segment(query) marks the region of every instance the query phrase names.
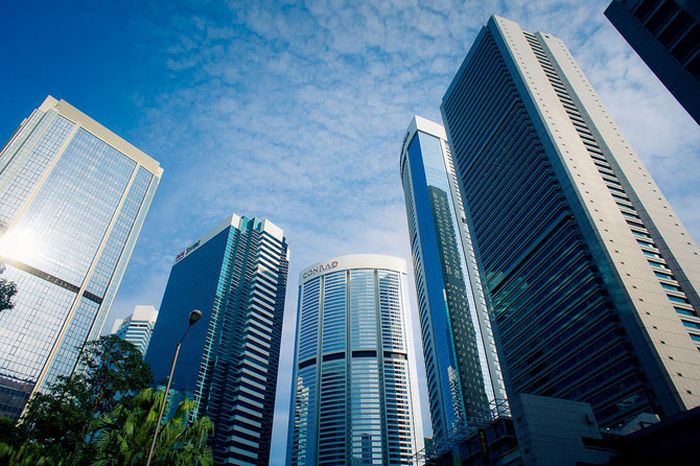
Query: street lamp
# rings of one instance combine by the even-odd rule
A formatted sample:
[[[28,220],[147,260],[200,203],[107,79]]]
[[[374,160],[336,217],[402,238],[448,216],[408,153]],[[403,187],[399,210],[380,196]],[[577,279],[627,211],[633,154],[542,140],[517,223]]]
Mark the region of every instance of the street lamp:
[[[189,315],[188,325],[177,344],[171,366],[170,372],[167,383],[156,426],[148,456],[146,466],[150,466],[160,428],[161,421],[164,413],[164,409],[167,401],[175,368],[182,343],[188,332],[190,327],[194,325],[202,316],[202,312],[196,309],[191,311]]]

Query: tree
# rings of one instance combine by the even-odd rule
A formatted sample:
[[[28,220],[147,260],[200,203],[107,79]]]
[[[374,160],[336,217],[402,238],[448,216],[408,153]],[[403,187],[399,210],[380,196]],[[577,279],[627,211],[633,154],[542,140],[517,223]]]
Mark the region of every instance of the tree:
[[[12,299],[17,293],[17,288],[15,283],[0,277],[0,312],[5,310],[12,309],[14,306]],[[0,263],[0,276],[4,273],[5,269],[5,265]]]
[[[64,454],[67,445],[74,445],[73,453],[78,454],[78,447],[86,435],[96,413],[107,412],[115,407],[120,398],[133,394],[147,387],[152,382],[152,374],[149,366],[144,362],[141,354],[135,346],[114,335],[108,335],[87,343],[84,347],[80,357],[77,370],[70,377],[60,377],[56,383],[52,384],[47,392],[36,394],[29,403],[21,425],[27,437],[34,439],[46,446],[47,455]]]
[[[94,440],[95,451],[91,464],[98,466],[117,465],[135,465],[145,463],[151,443],[160,407],[164,399],[164,392],[146,389],[129,401],[121,404],[111,411],[100,416],[95,423],[96,436]],[[213,461],[211,448],[207,447],[207,438],[213,434],[213,424],[209,418],[201,417],[189,423],[195,406],[193,399],[185,399],[179,403],[173,417],[164,422],[158,436],[152,465],[211,465]]]
[[[152,382],[153,376],[149,365],[144,362],[142,355],[135,345],[120,338],[115,335],[108,335],[87,343],[84,348],[80,359],[81,377],[83,377],[88,389],[91,405],[91,412],[105,412],[111,410],[118,401],[118,395],[133,394],[149,386]]]
[[[25,457],[47,458],[49,463],[62,461],[66,464],[80,464],[82,456],[89,456],[89,451],[85,447],[85,440],[95,419],[99,413],[114,409],[121,399],[131,396],[148,386],[152,380],[150,368],[143,360],[141,354],[134,345],[111,334],[85,344],[80,357],[77,370],[70,377],[59,377],[55,383],[51,384],[46,392],[35,394],[29,402],[26,411],[17,427],[20,438],[24,439]]]
[[[44,393],[35,394],[18,426],[12,430],[6,429],[8,423],[0,423],[0,464],[35,466],[74,465],[140,465],[145,463],[160,407],[163,402],[163,392],[147,388],[152,379],[150,369],[135,346],[114,336],[107,336],[86,344],[80,357],[78,369],[72,376],[60,378]],[[212,453],[206,443],[213,430],[213,423],[205,416],[189,423],[195,406],[193,400],[186,399],[177,405],[174,416],[163,422],[157,441],[153,464],[166,465],[212,465]]]

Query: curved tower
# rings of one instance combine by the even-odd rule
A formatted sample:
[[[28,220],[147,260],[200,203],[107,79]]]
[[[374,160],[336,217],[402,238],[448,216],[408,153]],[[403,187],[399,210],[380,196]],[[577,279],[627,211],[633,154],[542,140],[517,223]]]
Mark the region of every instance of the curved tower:
[[[415,362],[411,323],[406,309],[406,263],[402,259],[381,255],[366,254],[336,257],[304,269],[300,275],[294,381],[288,452],[288,463],[292,465],[313,464],[414,464],[416,452],[423,448],[422,428],[415,375]]]

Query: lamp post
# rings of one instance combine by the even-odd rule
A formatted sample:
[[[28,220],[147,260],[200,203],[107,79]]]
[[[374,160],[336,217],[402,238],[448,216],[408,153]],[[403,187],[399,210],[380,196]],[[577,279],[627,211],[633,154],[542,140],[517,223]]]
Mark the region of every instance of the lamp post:
[[[173,376],[180,350],[182,343],[188,332],[190,327],[194,325],[202,316],[202,311],[194,309],[190,312],[189,317],[188,326],[177,344],[172,362],[170,371],[164,395],[163,401],[161,405],[157,422],[147,460],[146,466],[150,466],[160,428],[160,426],[172,381]]]

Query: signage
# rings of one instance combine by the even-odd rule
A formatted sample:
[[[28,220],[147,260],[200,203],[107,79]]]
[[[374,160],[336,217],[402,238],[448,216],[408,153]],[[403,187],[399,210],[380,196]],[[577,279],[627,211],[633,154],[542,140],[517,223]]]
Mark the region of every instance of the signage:
[[[302,279],[305,279],[313,276],[319,273],[328,271],[337,268],[339,264],[338,261],[333,261],[325,264],[321,264],[312,267],[303,272]]]
[[[183,259],[186,256],[200,245],[200,240],[199,240],[194,243],[183,250],[179,253],[177,255],[175,261],[176,263]]]

